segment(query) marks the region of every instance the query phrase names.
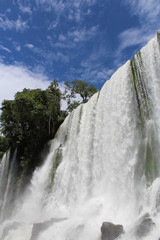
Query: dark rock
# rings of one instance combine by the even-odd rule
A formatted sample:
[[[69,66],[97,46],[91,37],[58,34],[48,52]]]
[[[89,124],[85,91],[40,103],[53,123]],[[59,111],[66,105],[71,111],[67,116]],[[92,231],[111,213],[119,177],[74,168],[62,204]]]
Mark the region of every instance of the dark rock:
[[[36,222],[33,226],[32,233],[30,240],[37,240],[39,236],[39,234],[46,230],[55,223],[61,221],[66,220],[66,218],[59,219],[55,218],[52,219],[48,221],[37,223]]]
[[[123,232],[124,234],[123,226],[121,225],[116,225],[112,223],[108,222],[104,222],[102,225],[101,230],[101,239],[104,240],[113,240],[120,236]]]
[[[148,235],[151,230],[152,230],[155,225],[155,224],[152,220],[149,214],[148,213],[144,215],[138,220],[138,221],[135,234],[136,234],[137,237],[144,237]]]

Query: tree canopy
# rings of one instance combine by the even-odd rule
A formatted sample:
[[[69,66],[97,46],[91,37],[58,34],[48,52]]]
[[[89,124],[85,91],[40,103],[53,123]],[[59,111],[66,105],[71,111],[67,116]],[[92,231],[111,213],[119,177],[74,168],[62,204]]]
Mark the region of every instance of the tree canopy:
[[[94,93],[98,92],[97,91],[96,87],[93,85],[89,85],[88,83],[81,80],[73,80],[71,83],[67,82],[65,82],[65,88],[64,97],[66,100],[68,104],[68,112],[70,112],[75,108],[81,103],[86,103]],[[79,95],[81,97],[82,101],[75,101],[76,95]]]
[[[29,139],[33,136],[35,140],[38,140],[38,142],[42,135],[44,139],[49,138],[53,136],[56,130],[56,122],[58,122],[58,118],[60,113],[60,105],[61,95],[59,89],[52,89],[52,91],[49,87],[46,91],[41,91],[43,90],[37,89],[33,90],[25,89],[21,92],[17,93],[14,100],[4,100],[2,104],[1,125],[1,130],[4,135],[10,140],[10,145],[16,145]],[[52,132],[51,129],[51,122],[52,124]]]
[[[2,111],[0,119],[1,121],[1,130],[4,137],[2,138],[0,140],[2,147],[4,147],[4,138],[5,136],[6,141],[11,148],[17,148],[17,152],[19,165],[19,170],[23,176],[26,172],[31,173],[34,169],[40,162],[40,160],[38,157],[40,151],[44,146],[49,139],[53,138],[61,122],[59,119],[61,113],[60,111],[61,93],[58,87],[55,87],[52,83],[45,91],[40,89],[28,90],[30,89],[25,89],[21,92],[17,92],[15,96],[14,100],[4,100],[2,104]]]
[[[1,108],[2,112],[0,117],[1,127],[1,131],[2,135],[0,138],[0,152],[6,151],[8,147],[17,148],[17,152],[19,164],[19,169],[22,176],[26,174],[27,170],[30,174],[34,169],[40,162],[38,156],[40,150],[49,139],[53,138],[59,126],[63,121],[69,112],[70,112],[80,104],[80,101],[76,101],[75,98],[76,94],[80,94],[83,104],[97,91],[95,87],[86,83],[81,80],[75,80],[70,83],[65,83],[66,87],[65,91],[62,93],[56,80],[54,80],[46,90],[36,89],[31,90],[29,89],[25,89],[21,92],[16,92],[14,100],[4,100]],[[64,99],[67,101],[68,105],[67,111],[61,111],[61,100]]]

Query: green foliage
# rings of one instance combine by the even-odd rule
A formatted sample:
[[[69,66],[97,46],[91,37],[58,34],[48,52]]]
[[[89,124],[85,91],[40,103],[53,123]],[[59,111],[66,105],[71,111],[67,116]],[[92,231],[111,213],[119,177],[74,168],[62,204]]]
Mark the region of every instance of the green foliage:
[[[88,83],[81,80],[73,80],[71,83],[65,82],[65,86],[64,99],[66,99],[68,106],[67,111],[70,112],[75,108],[81,103],[80,101],[76,101],[72,100],[76,97],[76,94],[79,94],[81,98],[82,98],[82,103],[86,103],[90,98],[93,94],[97,92],[97,90],[93,85],[89,85]]]
[[[9,147],[9,142],[8,142],[6,137],[2,136],[0,136],[0,158],[2,154],[3,156],[3,153],[7,151]]]
[[[136,96],[138,109],[139,111],[139,119],[141,124],[142,130],[144,127],[145,120],[150,118],[150,110],[151,112],[150,102],[147,91],[145,85],[143,77],[140,71],[138,70],[137,65],[135,59],[136,58],[133,58],[130,63],[131,71],[134,85]],[[138,61],[140,66],[142,67],[142,62],[140,50],[137,55],[137,61]]]
[[[157,164],[159,160],[159,150],[157,153],[157,147],[156,149],[158,139],[157,138],[156,131],[155,133],[154,125],[150,124],[147,129],[146,143],[145,148],[145,173],[149,186],[155,178],[158,177],[158,164]]]
[[[66,82],[66,91],[62,94],[59,88],[58,83],[55,79],[46,90],[36,89],[32,90],[28,89],[25,89],[21,92],[17,92],[15,96],[14,100],[4,100],[1,107],[2,112],[0,117],[1,125],[1,132],[4,136],[0,138],[0,152],[4,152],[10,147],[13,149],[17,148],[17,153],[18,167],[19,175],[17,180],[17,184],[20,188],[24,182],[27,175],[28,177],[32,172],[40,163],[39,153],[43,148],[45,144],[49,139],[53,138],[59,126],[64,120],[68,113],[70,112],[80,104],[80,102],[72,101],[75,96],[75,94],[79,93],[85,103],[97,90],[91,85],[90,86],[86,83],[80,80],[73,81],[71,85]],[[61,111],[61,102],[62,98],[66,100],[68,104],[68,111]],[[56,169],[59,161],[58,159],[58,152],[55,160],[55,164],[54,169]]]
[[[54,182],[54,178],[55,176],[56,170],[60,163],[62,158],[62,151],[61,144],[58,149],[56,149],[54,157],[53,164],[50,175],[50,179],[49,190],[51,190]]]
[[[34,169],[39,163],[38,155],[40,150],[49,139],[53,138],[59,126],[62,121],[62,118],[59,122],[60,113],[61,115],[60,109],[61,93],[55,81],[48,87],[48,89],[44,91],[40,89],[28,90],[30,89],[25,89],[21,92],[17,92],[15,96],[14,100],[4,100],[2,104],[1,123],[1,132],[6,138],[0,140],[0,144],[3,145],[2,149],[6,150],[4,143],[4,139],[7,143],[7,149],[9,145],[14,148],[18,148],[18,153],[19,170],[21,174],[20,179],[24,176],[31,173]]]
[[[48,118],[48,130],[49,136],[53,137],[55,133],[55,129],[57,129],[58,119],[61,123],[61,121],[58,117],[62,116],[62,114],[60,110],[60,106],[61,96],[62,98],[61,93],[58,86],[58,83],[55,79],[51,84],[46,91],[47,101],[47,105],[46,114]],[[57,119],[57,124],[55,120],[55,119]]]
[[[60,112],[60,106],[61,94],[59,88],[54,88],[52,83],[46,91],[38,89],[33,90],[25,89],[21,92],[19,92],[15,95],[15,99],[11,101],[5,99],[2,104],[1,125],[2,129],[2,133],[9,139],[11,144],[16,145],[24,141],[28,140],[32,140],[32,135],[36,144],[40,137],[47,138],[52,137],[57,129],[57,120],[59,116]],[[50,130],[52,126],[52,131]]]
[[[67,110],[70,112],[71,112],[80,105],[80,104],[79,100],[78,102],[74,101],[71,103],[70,103]]]
[[[90,97],[95,93],[97,92],[97,90],[93,85],[89,85],[88,83],[81,80],[75,80],[71,82],[72,88],[73,95],[74,94],[78,94],[82,97],[83,101],[83,103],[87,102]]]

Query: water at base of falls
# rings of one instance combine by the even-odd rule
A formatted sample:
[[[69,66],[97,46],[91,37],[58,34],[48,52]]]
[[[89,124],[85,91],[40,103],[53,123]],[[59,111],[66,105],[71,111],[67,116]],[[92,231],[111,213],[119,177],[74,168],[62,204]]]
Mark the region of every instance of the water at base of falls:
[[[101,226],[104,221],[123,225],[124,233],[117,239],[124,240],[137,240],[141,239],[150,240],[158,240],[160,236],[160,125],[160,49],[159,33],[134,58],[121,67],[103,87],[101,91],[93,96],[88,103],[80,106],[68,116],[60,128],[56,137],[52,142],[50,151],[43,166],[34,172],[31,182],[24,195],[19,197],[10,217],[2,222],[0,228],[0,240],[101,240]],[[0,166],[0,179],[4,172],[3,160]],[[60,164],[55,172],[54,166]]]

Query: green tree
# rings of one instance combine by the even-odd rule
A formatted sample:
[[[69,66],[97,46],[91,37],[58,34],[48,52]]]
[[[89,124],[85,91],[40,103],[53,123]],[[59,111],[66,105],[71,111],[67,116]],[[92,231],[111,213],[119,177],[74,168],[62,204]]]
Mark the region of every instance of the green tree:
[[[97,91],[95,87],[86,83],[81,80],[74,80],[71,84],[65,83],[66,87],[65,92],[62,94],[59,88],[58,82],[55,79],[46,90],[37,89],[31,90],[29,89],[25,89],[21,92],[17,92],[15,96],[14,100],[4,100],[2,104],[0,120],[1,124],[0,128],[3,137],[0,138],[0,152],[3,152],[10,147],[13,152],[16,147],[17,149],[17,155],[19,175],[19,185],[25,182],[24,179],[31,175],[32,171],[41,163],[39,156],[40,149],[42,149],[49,139],[53,138],[59,126],[63,121],[69,112],[70,112],[80,104],[80,101],[75,101],[76,94],[80,94],[83,104]],[[68,104],[68,107],[67,111],[61,111],[61,102],[62,98],[66,100]]]
[[[65,82],[65,88],[64,95],[64,99],[66,99],[68,106],[68,112],[70,112],[75,108],[81,103],[80,101],[78,101],[72,100],[76,98],[76,94],[79,94],[82,99],[82,104],[83,103],[86,103],[90,98],[93,94],[97,92],[97,90],[93,85],[89,85],[88,83],[81,80],[73,80],[71,83]]]
[[[9,148],[9,144],[6,137],[2,136],[0,136],[0,159],[3,155],[5,151],[6,152]]]
[[[59,121],[58,121],[61,114],[60,105],[62,95],[60,90],[58,84],[57,80],[54,80],[50,85],[46,91],[47,101],[47,105],[46,114],[48,118],[48,133],[51,138],[54,136],[55,132],[56,128],[57,130],[57,125],[59,125]]]
[[[44,146],[49,139],[53,138],[60,124],[59,120],[60,112],[60,108],[61,94],[59,89],[55,81],[44,91],[40,89],[29,90],[25,88],[22,92],[18,92],[15,96],[14,100],[4,100],[2,104],[2,111],[0,119],[1,121],[1,131],[4,136],[10,147],[17,148],[17,153],[19,165],[19,169],[21,178],[31,174],[35,167],[40,164],[40,159],[38,156],[40,151]]]
[[[75,80],[71,82],[72,86],[72,92],[76,94],[78,94],[82,97],[83,101],[82,101],[83,103],[87,102],[92,95],[97,92],[97,90],[93,85],[89,85],[88,83],[81,80]]]

